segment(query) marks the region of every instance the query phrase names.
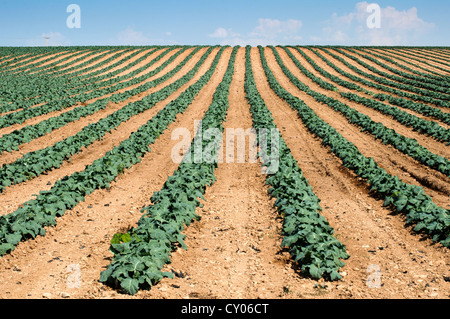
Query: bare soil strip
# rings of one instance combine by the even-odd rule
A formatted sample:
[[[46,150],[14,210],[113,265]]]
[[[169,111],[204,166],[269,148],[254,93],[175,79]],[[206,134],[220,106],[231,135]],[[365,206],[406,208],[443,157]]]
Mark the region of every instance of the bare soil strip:
[[[96,76],[101,76],[115,71],[119,69],[124,67],[140,58],[144,55],[153,50],[154,49],[150,49],[148,50],[144,50],[136,55],[111,69],[102,73],[100,73]],[[104,66],[107,67],[112,64],[116,63],[120,60],[134,53],[133,51],[130,51],[123,53],[120,57],[113,61]],[[154,50],[153,54],[160,53],[162,52],[159,50]],[[97,70],[93,70],[93,72],[99,71],[100,68],[95,69]]]
[[[450,55],[448,51],[449,50],[443,49],[435,49],[431,48],[426,50],[424,51],[426,51],[430,54],[436,57],[438,57],[445,61],[450,61]]]
[[[43,71],[43,72],[47,72],[53,68],[50,64],[55,64],[55,66],[60,65],[65,65],[69,62],[67,61],[72,61],[81,57],[84,57],[91,53],[88,51],[86,52],[73,52],[57,57],[56,58],[43,63],[40,63],[33,67],[27,70],[25,70],[31,74],[32,74]],[[45,67],[41,69],[38,69],[42,67]],[[68,58],[67,60],[62,60],[65,59]]]
[[[359,53],[363,55],[367,55],[379,59],[378,57],[374,57],[369,53],[358,51],[360,50],[355,50],[357,53],[355,53],[345,49],[341,50],[351,56],[355,57],[361,61],[361,62],[365,63],[379,71],[383,72],[392,76],[399,76],[399,75],[384,67],[358,54]],[[366,68],[357,62],[355,61],[356,62],[356,66],[360,67],[364,72],[369,73],[369,72],[375,75],[376,76],[384,78],[383,77],[383,76],[377,73]],[[382,60],[380,61],[385,64],[395,68],[400,68],[386,61]],[[386,78],[386,79],[395,83],[402,83],[399,81],[390,79]],[[354,61],[354,60],[347,57],[347,61]]]
[[[130,52],[126,52],[123,54],[118,58],[113,61],[98,67],[94,69],[87,72],[81,73],[81,75],[83,75],[91,73],[100,68],[104,68],[113,63],[117,60],[122,59],[132,53]],[[112,55],[116,53],[111,53],[106,56],[99,59],[96,63],[98,65],[100,64],[105,60],[107,59]],[[11,113],[17,112],[22,110],[23,109],[19,109],[17,110],[1,113],[0,112],[0,116],[4,116]],[[72,70],[71,72],[65,73],[61,76],[67,76],[71,74],[72,72],[76,72],[76,70]],[[30,108],[40,106],[46,103],[40,103],[29,107]],[[72,66],[78,65],[84,61],[79,62],[75,63]],[[129,61],[128,61],[124,63],[129,63]]]
[[[100,65],[96,68],[80,74],[84,75],[89,74],[96,71],[96,70],[105,68],[111,64],[116,62],[116,60],[119,60],[131,54],[133,52],[125,52],[119,57],[114,60],[106,64],[102,65],[101,64],[104,60],[108,59],[110,55],[118,53],[115,52],[101,58],[97,61],[96,61],[94,65]],[[139,54],[131,59],[126,61],[120,65],[115,67],[113,70],[106,71],[105,73],[109,73],[114,71],[115,69],[124,67],[129,63],[137,59],[141,56],[145,54],[147,51]],[[140,67],[141,66],[150,61],[156,56],[156,53],[161,54],[157,50],[150,56],[144,61],[140,63]],[[135,67],[131,67],[120,74],[124,75],[129,74]],[[7,114],[16,112],[21,110],[16,110],[18,111],[13,111],[1,113],[2,116]],[[69,72],[63,74],[63,76],[70,76],[73,71]],[[45,103],[41,103],[28,107],[30,108],[39,106]],[[73,64],[74,65],[78,65],[84,62],[80,61]],[[158,63],[163,63],[164,61],[163,59],[162,62],[158,60]],[[88,65],[82,68],[84,69],[90,66]],[[99,81],[94,82],[98,83]],[[98,53],[97,55],[102,53]],[[154,69],[152,68],[150,71]]]
[[[4,66],[12,66],[18,63],[22,63],[39,56],[44,56],[44,54],[40,54],[36,53],[37,54],[28,53],[30,54],[24,54],[16,56],[12,55],[9,55],[7,59],[3,60],[1,63],[9,62],[10,63],[9,65],[5,64]]]
[[[427,70],[422,69],[417,67],[419,64],[427,69],[430,69],[430,66],[419,62],[420,61],[414,61],[416,62],[412,64],[408,64],[403,61],[399,61],[399,63],[404,64],[405,64],[412,69],[416,70],[425,74],[427,74]],[[384,50],[376,51],[377,49],[373,48],[371,49],[367,49],[367,52],[368,51],[380,54],[378,55],[383,55],[390,58],[388,55],[395,51],[389,50],[388,49]],[[431,56],[431,51],[427,50],[424,50],[428,53],[421,52],[420,54],[426,57],[436,58],[436,56]],[[382,60],[382,62],[393,66],[398,68],[400,66],[396,66],[385,60]],[[418,75],[402,68],[401,70],[406,73],[410,73],[417,76]],[[441,69],[436,71],[437,72],[442,73]]]
[[[443,52],[440,52],[431,48],[410,48],[409,51],[414,53],[417,54],[423,55],[423,57],[428,57],[437,60],[441,61],[443,63],[448,63],[450,60],[450,58],[442,53]]]

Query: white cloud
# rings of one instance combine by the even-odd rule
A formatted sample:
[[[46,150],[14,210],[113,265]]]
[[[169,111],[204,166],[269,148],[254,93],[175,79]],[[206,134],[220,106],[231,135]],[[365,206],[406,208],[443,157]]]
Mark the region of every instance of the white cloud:
[[[302,21],[298,20],[291,19],[286,21],[282,21],[275,19],[267,19],[269,18],[263,19],[262,18],[258,20],[258,24],[250,35],[253,37],[261,37],[267,39],[276,39],[281,35],[284,37],[290,37],[297,34],[297,33],[302,26]]]
[[[141,32],[137,31],[130,27],[126,29],[121,31],[117,34],[117,41],[119,45],[152,45],[151,40],[147,37]]]
[[[217,28],[213,33],[208,35],[209,37],[216,38],[233,38],[240,37],[240,34],[238,33],[233,32],[231,28],[227,29],[220,27],[221,28]]]
[[[289,19],[291,20],[281,21],[276,19],[260,18],[257,24],[252,31],[244,35],[234,32],[231,28],[227,29],[222,27],[218,28],[212,33],[207,36],[221,40],[219,44],[224,45],[238,45],[242,46],[249,45],[255,46],[260,45],[264,46],[269,45],[285,44],[288,42],[297,44],[302,38],[298,33],[302,26],[302,22],[299,20]]]
[[[384,8],[380,8],[380,17],[381,23],[380,28],[368,28],[367,19],[371,16],[372,12],[367,12],[368,2],[365,1],[357,3],[353,12],[340,16],[335,13],[329,19],[325,21],[322,30],[322,35],[318,36],[317,35],[311,36],[311,40],[317,43],[327,44],[360,45],[410,45],[419,44],[421,38],[436,27],[433,23],[429,23],[419,18],[417,8],[413,7],[407,10],[400,11],[393,7],[389,6]]]

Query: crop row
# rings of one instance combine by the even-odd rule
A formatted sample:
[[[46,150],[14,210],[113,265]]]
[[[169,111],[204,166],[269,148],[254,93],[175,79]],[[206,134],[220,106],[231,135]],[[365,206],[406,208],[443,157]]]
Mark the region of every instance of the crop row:
[[[390,175],[371,158],[365,157],[354,144],[347,140],[331,126],[320,118],[305,102],[291,94],[280,85],[267,64],[262,47],[259,47],[261,60],[270,86],[277,95],[288,103],[292,108],[298,112],[299,117],[309,130],[322,140],[322,144],[329,147],[330,151],[342,160],[344,166],[348,168],[369,185],[370,191],[376,194],[379,198],[384,200],[384,205],[390,207],[398,213],[406,215],[406,223],[413,226],[415,231],[427,234],[431,237],[433,241],[439,242],[446,247],[450,247],[450,211],[436,205],[430,196],[426,195],[422,187],[405,183],[396,176]]]
[[[36,97],[27,99],[24,101],[19,101],[5,106],[7,111],[12,111],[20,108],[24,110],[15,113],[19,115],[10,114],[4,115],[13,118],[29,118],[22,115],[28,112],[35,112],[34,109],[43,109],[44,111],[48,108],[52,109],[51,105],[74,105],[77,101],[81,103],[100,96],[103,94],[124,88],[126,83],[130,84],[139,82],[132,78],[140,71],[145,70],[145,66],[149,67],[157,62],[169,52],[167,50],[159,55],[154,59],[144,66],[134,71],[118,77],[114,77],[121,72],[128,69],[146,58],[150,53],[144,56],[132,63],[130,63],[116,71],[92,77],[91,79],[87,80],[79,76],[79,82],[72,77],[66,78],[55,78],[54,82],[59,89],[58,93],[50,94],[52,93],[40,95]],[[125,84],[119,82],[129,79]],[[38,104],[43,104],[32,108],[30,107]]]
[[[49,51],[41,55],[36,55],[28,59],[19,59],[19,62],[13,64],[9,63],[5,66],[2,67],[2,75],[24,72],[31,68],[37,68],[41,69],[49,65],[55,65],[50,61],[57,60],[64,60],[76,55],[81,54],[84,52],[88,52],[88,48],[80,50],[75,49],[63,50]],[[68,57],[60,59],[67,54]]]
[[[137,225],[125,233],[117,233],[111,240],[110,250],[114,255],[110,265],[102,272],[99,280],[130,294],[149,288],[165,277],[173,277],[172,273],[162,271],[163,267],[170,262],[171,253],[179,247],[186,249],[182,232],[192,221],[201,218],[195,213],[206,189],[216,181],[214,173],[218,161],[192,162],[197,146],[210,149],[212,158],[217,158],[218,144],[211,150],[209,140],[195,136],[185,157],[174,173],[168,177],[162,188],[151,196],[149,205],[140,210],[143,214]],[[260,150],[258,154],[263,166],[269,167],[276,161],[278,169],[265,175],[270,197],[275,198],[275,207],[283,219],[283,246],[288,247],[294,261],[300,264],[302,272],[314,278],[341,279],[339,269],[346,264],[341,260],[349,258],[345,245],[335,238],[333,229],[321,213],[320,202],[280,134],[261,136],[258,129],[268,130],[277,128],[268,108],[257,89],[252,69],[251,46],[245,47],[245,77],[244,86]],[[151,146],[175,119],[189,107],[203,87],[210,81],[226,48],[221,46],[208,70],[194,83],[166,105],[151,119],[135,131],[125,140],[81,171],[58,180],[50,190],[41,192],[33,199],[24,203],[14,212],[0,217],[0,256],[10,253],[21,241],[45,235],[45,227],[55,225],[58,217],[74,207],[95,190],[109,187],[116,177],[140,161],[151,150]],[[86,106],[80,106],[58,116],[0,137],[0,152],[17,150],[20,145],[60,127],[105,108],[109,102],[121,102],[166,81],[180,71],[202,47],[197,47],[175,68],[154,80],[147,80],[162,71],[189,47],[183,47],[159,67],[137,78],[133,77],[169,53],[170,49],[162,53],[149,63],[122,77],[107,79],[125,68],[99,75],[113,66],[83,75],[78,71],[67,73],[53,69],[54,65],[33,70],[42,72],[23,76],[34,80],[23,92],[30,91],[21,97],[23,110],[0,117],[0,127],[8,126],[28,118],[63,108],[143,82],[138,87],[100,99]],[[371,191],[395,212],[405,214],[407,225],[450,248],[450,211],[436,205],[421,187],[404,183],[396,176],[390,175],[371,158],[365,157],[355,146],[321,118],[305,103],[280,85],[267,63],[263,47],[259,46],[258,50],[263,69],[271,89],[298,113],[300,119],[310,131],[342,161],[344,166],[366,182]],[[60,166],[83,148],[102,138],[122,123],[147,110],[168,97],[192,79],[216,47],[209,47],[192,69],[179,79],[161,89],[123,107],[104,118],[83,128],[80,132],[44,149],[29,153],[12,163],[0,167],[0,193],[10,185],[20,183]],[[284,64],[277,50],[269,45],[279,66],[293,84],[319,102],[344,115],[349,122],[423,163],[449,176],[450,166],[447,159],[433,154],[413,140],[405,137],[387,128],[341,102],[311,89],[294,76]],[[449,132],[436,123],[426,121],[390,105],[349,93],[340,92],[335,85],[316,76],[301,64],[287,47],[282,47],[297,67],[320,87],[337,92],[345,98],[370,107],[394,117],[399,122],[449,144]],[[222,131],[229,104],[229,91],[233,76],[238,47],[233,47],[225,73],[201,122],[201,133],[213,128]],[[324,77],[349,89],[368,92],[358,85],[341,79],[323,70],[298,48],[294,47]],[[53,97],[36,81],[51,77],[52,71],[57,78],[48,87],[50,93],[59,85],[65,88],[61,94]],[[31,108],[25,107],[37,101],[45,101],[44,105]],[[157,50],[153,50],[134,62],[134,66]],[[275,149],[266,147],[275,139],[279,139]],[[8,103],[2,106],[18,107],[21,103]],[[142,51],[138,51],[123,59],[122,63]],[[118,52],[105,61],[111,61],[119,56]],[[4,97],[15,96],[10,94],[4,90]],[[52,51],[36,50],[45,54]],[[7,71],[4,78],[12,77]],[[104,51],[97,59],[106,56]],[[61,56],[68,53],[61,49]],[[398,103],[407,101],[402,97]]]
[[[374,67],[355,56],[341,50],[337,49],[338,52],[355,61],[362,66],[376,74],[381,75],[382,81],[379,76],[370,77],[377,80],[379,82],[387,85],[391,85],[395,82],[402,83],[402,88],[415,93],[424,95],[444,100],[448,100],[449,98],[450,89],[441,86],[442,81],[437,81],[433,84],[424,82],[421,78],[414,79],[406,78],[404,75],[408,73],[397,70],[397,71],[401,76],[391,74]],[[358,54],[361,57],[368,60],[390,69],[396,69],[394,68],[390,68],[376,59],[366,54],[361,53],[351,49],[347,51]]]
[[[438,63],[443,64],[442,61],[436,60],[432,58],[428,58],[424,61],[423,56],[418,55],[414,53],[410,51],[409,50],[407,54],[401,50],[397,48],[392,48],[392,51],[402,56],[406,56],[411,59],[412,59],[421,63],[423,63],[439,70],[447,73],[450,72],[450,70],[449,69],[438,66],[439,65],[428,63],[431,61],[437,62]]]
[[[450,161],[444,157],[433,153],[418,143],[417,140],[403,136],[392,129],[385,127],[382,123],[373,121],[370,117],[333,98],[320,93],[313,90],[298,79],[292,73],[284,64],[281,58],[275,48],[271,46],[272,51],[277,61],[284,73],[295,86],[309,95],[319,102],[329,106],[329,107],[345,116],[349,123],[359,126],[362,131],[372,134],[376,139],[380,139],[383,143],[391,145],[403,153],[410,156],[421,163],[450,177]],[[289,55],[299,69],[310,77],[314,78],[318,82],[323,81],[305,69],[297,59],[293,55]],[[327,81],[325,84],[331,86]]]
[[[20,111],[12,113],[9,113],[0,118],[0,128],[7,127],[15,124],[22,123],[26,120],[34,117],[56,111],[59,111],[70,107],[79,103],[83,103],[89,100],[113,93],[118,90],[125,89],[130,86],[138,84],[157,74],[165,69],[167,65],[171,63],[182,52],[178,52],[171,57],[171,58],[154,70],[139,77],[135,77],[125,82],[117,83],[113,86],[108,86],[102,89],[98,89],[90,92],[91,93],[83,93],[46,104],[40,105],[36,107],[24,109]],[[114,103],[122,101],[124,96],[130,97],[136,94],[136,90],[127,90],[127,91],[104,98]],[[139,90],[144,90],[150,88],[151,84],[146,83],[140,86]],[[196,48],[196,52],[201,48]],[[152,63],[157,62],[153,60]]]
[[[435,61],[441,63],[445,62],[448,65],[450,62],[450,57],[442,50],[431,50],[417,49],[412,50],[421,54],[423,58],[435,58],[439,60]],[[407,52],[411,51],[411,50],[407,50]]]
[[[450,86],[444,79],[443,75],[439,75],[434,76],[427,73],[416,71],[408,67],[403,64],[399,63],[388,57],[364,50],[357,50],[359,51],[351,50],[386,69],[393,73],[398,75],[406,80],[412,80],[415,82],[421,82],[425,84],[429,84],[447,90],[447,94],[449,92]],[[387,64],[382,62],[380,59],[384,60],[397,67],[392,67]],[[370,53],[374,57],[366,55]],[[366,54],[362,54],[359,52],[368,53]]]
[[[348,92],[339,92],[339,89],[335,86],[324,81],[315,80],[317,84],[326,89],[330,89],[334,91],[338,91],[341,96],[355,102],[376,110],[384,114],[390,115],[390,116],[403,125],[408,126],[419,132],[433,137],[438,141],[446,143],[450,146],[450,131],[442,127],[436,122],[423,119],[393,106],[371,99],[359,96],[361,95]],[[364,89],[355,83],[349,82],[324,70],[318,65],[307,55],[301,50],[294,47],[311,65],[315,70],[328,79],[346,88],[360,92],[364,92]],[[287,47],[282,47],[292,59],[295,59]],[[308,71],[308,76],[314,80],[318,77],[311,76]]]
[[[150,82],[145,82],[145,80],[155,75],[174,60],[182,52],[179,52],[155,70],[139,78],[139,80],[146,83],[140,85],[134,89],[130,89],[120,93],[114,93],[110,96],[104,97],[93,102],[87,105],[78,106],[69,111],[42,121],[32,125],[28,125],[20,129],[15,130],[9,134],[5,134],[0,137],[0,154],[5,151],[10,152],[17,149],[20,145],[51,132],[56,129],[75,121],[82,117],[86,117],[106,108],[107,104],[111,101],[118,103],[123,101],[132,96],[143,92],[163,82],[172,76],[184,66],[187,62],[198,50],[196,49],[176,67],[171,71],[160,77]],[[94,96],[100,96],[101,92],[105,93],[110,90],[97,90]],[[82,95],[78,97],[83,101],[88,98],[92,98],[92,94],[88,97]],[[120,85],[120,87],[126,88],[127,82]],[[137,80],[131,80],[133,84]],[[151,64],[155,63],[157,61],[152,61]],[[75,103],[76,99],[71,102]]]
[[[67,60],[73,59],[74,56],[82,55],[82,57],[75,59],[74,63],[79,59],[86,58],[83,53],[75,52],[75,53],[67,56],[61,59],[56,59],[48,58],[53,63],[45,64],[43,62],[37,62],[37,68],[30,65],[25,66],[16,70],[15,73],[7,72],[2,74],[2,89],[1,96],[9,101],[23,100],[30,97],[37,96],[43,93],[46,93],[47,89],[52,89],[61,80],[57,77],[52,75],[47,69],[58,70],[60,64]],[[94,51],[87,52],[87,56],[93,55],[98,52]]]
[[[350,63],[341,57],[331,52],[326,48],[322,48],[322,50],[340,62],[353,71],[366,78],[358,77],[360,76],[355,76],[345,71],[345,76],[359,82],[371,87],[384,91],[388,93],[394,94],[400,97],[405,97],[415,101],[434,104],[434,105],[444,107],[449,107],[450,105],[448,101],[418,94],[410,93],[403,90],[407,88],[405,86],[399,83],[391,82],[388,84],[392,86],[385,85],[383,78],[379,77],[375,78],[366,72],[361,69],[354,66]],[[364,78],[372,79],[372,81],[368,80]]]
[[[23,108],[27,108],[40,103],[48,102],[54,100],[61,99],[65,96],[70,96],[75,87],[82,87],[87,91],[89,90],[88,86],[101,79],[95,76],[107,71],[125,62],[141,52],[137,51],[116,62],[106,67],[102,68],[103,65],[107,65],[112,61],[123,55],[123,52],[119,52],[105,60],[89,67],[83,68],[82,64],[72,67],[77,70],[69,73],[70,70],[65,70],[65,74],[58,74],[54,72],[44,77],[34,75],[29,77],[36,82],[46,84],[43,90],[40,86],[23,89],[24,99],[10,99],[13,103],[6,103],[0,106],[0,113],[8,112]],[[122,70],[123,71],[132,66],[132,62],[115,72],[109,73],[102,78],[107,78],[113,76]],[[17,77],[17,86],[22,87],[30,80],[26,77]],[[94,72],[88,72],[95,68],[101,68]],[[98,57],[98,59],[109,53],[107,52]],[[16,92],[15,88],[10,88],[11,91]],[[90,60],[84,63],[92,62]]]
[[[370,51],[374,56],[381,59],[393,64],[398,67],[416,75],[424,78],[423,82],[435,83],[434,80],[442,81],[441,85],[445,87],[449,87],[450,85],[441,80],[445,80],[446,76],[438,72],[425,67],[412,61],[408,60],[409,58],[405,56],[407,59],[401,57],[391,50],[384,49],[382,52],[375,51],[375,52]],[[423,71],[419,71],[410,67],[411,65]],[[370,53],[365,50],[361,48],[358,49],[368,53]]]
[[[396,97],[389,94],[366,92],[373,96],[373,98],[382,101],[387,101],[391,104],[410,109],[417,112],[434,118],[440,120],[446,124],[450,124],[450,113],[445,113],[439,109],[422,103],[418,103],[411,100],[400,97]],[[370,87],[376,87],[376,84],[359,77],[353,75],[349,73],[338,67],[329,60],[324,57],[321,53],[316,50],[312,49],[312,53],[313,52],[337,72],[344,77],[346,77],[354,81]]]
[[[178,89],[193,77],[207,57],[211,52],[211,47],[202,57],[199,63],[181,78],[169,85],[151,94],[136,102],[132,102],[121,108],[108,116],[86,126],[78,133],[48,147],[32,152],[27,153],[23,157],[12,163],[2,165],[0,172],[0,192],[5,187],[23,182],[29,179],[34,178],[47,171],[59,167],[72,156],[81,151],[83,147],[87,147],[95,141],[99,140],[118,126],[132,117],[145,111],[151,108],[158,102],[163,100]],[[175,68],[161,77],[147,84],[147,86],[155,85],[163,82],[178,72],[190,58],[189,56]],[[127,96],[136,94],[138,92],[125,92]],[[105,105],[106,101],[100,101],[97,105]],[[197,52],[194,50],[191,54],[192,56]]]
[[[54,186],[49,191],[42,191],[33,199],[25,203],[14,212],[0,217],[0,257],[14,250],[17,244],[21,241],[41,235],[45,235],[45,227],[55,225],[57,217],[63,215],[68,210],[72,208],[97,189],[109,187],[110,183],[121,173],[140,161],[144,154],[150,151],[150,147],[170,123],[174,121],[177,114],[184,111],[189,104],[186,102],[193,99],[191,92],[187,89],[179,97],[168,104],[150,120],[118,145],[90,165],[86,166],[84,170],[65,177],[55,182]],[[152,104],[152,100],[135,102],[136,105]],[[221,48],[215,59],[216,64],[224,49]],[[205,62],[201,59],[193,69],[197,69]],[[205,54],[211,53],[211,47]],[[215,69],[215,64],[210,68]]]

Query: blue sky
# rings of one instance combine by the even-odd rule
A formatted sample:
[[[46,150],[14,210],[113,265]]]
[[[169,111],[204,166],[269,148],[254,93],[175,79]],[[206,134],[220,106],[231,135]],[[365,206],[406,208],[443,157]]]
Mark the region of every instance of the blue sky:
[[[355,1],[343,0],[339,1],[325,0],[306,1],[298,0],[280,0],[276,1],[262,0],[183,0],[154,1],[132,0],[123,1],[107,0],[43,0],[39,1],[25,0],[1,0],[0,5],[0,46],[38,46],[46,44],[44,36],[50,36],[49,45],[134,45],[207,44],[251,45],[286,44],[313,45],[397,45],[450,46],[450,21],[447,17],[450,10],[450,0],[399,0]],[[81,10],[80,15],[80,28],[69,28],[66,22],[72,13],[65,11],[70,4],[77,4]],[[367,11],[367,6],[371,3],[379,4],[379,28],[369,28],[367,22],[374,11]]]

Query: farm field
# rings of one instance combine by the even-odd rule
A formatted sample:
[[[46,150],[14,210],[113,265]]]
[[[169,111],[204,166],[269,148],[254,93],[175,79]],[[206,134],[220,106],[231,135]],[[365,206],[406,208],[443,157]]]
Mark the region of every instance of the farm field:
[[[0,298],[112,298],[123,299],[194,298],[294,299],[409,298],[450,298],[450,49],[437,47],[190,46],[94,47],[0,48]],[[193,145],[177,154],[194,160],[196,150],[212,145],[205,140],[193,140],[199,130],[223,132],[223,144],[234,152],[229,153],[215,144],[210,153],[216,161],[174,161],[174,150],[179,151],[181,128]],[[244,162],[237,160],[241,144],[224,132],[253,127],[259,142],[259,161],[252,161],[250,151],[246,149]],[[278,146],[264,150],[262,129],[273,129],[268,142],[277,140]]]

